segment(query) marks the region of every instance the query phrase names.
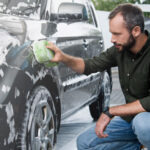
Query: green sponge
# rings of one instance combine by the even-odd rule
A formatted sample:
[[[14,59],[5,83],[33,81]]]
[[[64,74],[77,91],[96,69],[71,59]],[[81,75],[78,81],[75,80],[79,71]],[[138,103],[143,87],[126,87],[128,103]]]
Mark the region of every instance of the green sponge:
[[[51,62],[50,61],[54,56],[55,55],[53,51],[46,48],[47,44],[48,46],[48,41],[44,40],[40,41],[38,41],[33,44],[33,50],[36,60],[40,63],[46,64],[44,65],[47,67],[51,67],[57,65],[57,63]]]

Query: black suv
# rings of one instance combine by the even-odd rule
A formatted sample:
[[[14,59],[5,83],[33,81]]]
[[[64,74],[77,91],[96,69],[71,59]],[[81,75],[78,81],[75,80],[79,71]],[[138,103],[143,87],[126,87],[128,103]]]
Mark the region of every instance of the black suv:
[[[86,58],[90,58],[100,54],[104,49],[102,36],[93,5],[90,0],[0,0],[0,150],[15,150],[19,149],[24,150],[53,150],[56,140],[57,133],[59,129],[61,119],[65,118],[86,105],[89,105],[90,110],[92,117],[96,120],[100,114],[103,100],[109,98],[111,86],[110,71],[93,73],[88,76],[79,74],[73,71],[63,64],[59,64],[53,67],[48,67],[43,64],[39,64],[35,59],[32,48],[35,41],[46,40],[54,42],[61,50],[68,54],[79,57]]]

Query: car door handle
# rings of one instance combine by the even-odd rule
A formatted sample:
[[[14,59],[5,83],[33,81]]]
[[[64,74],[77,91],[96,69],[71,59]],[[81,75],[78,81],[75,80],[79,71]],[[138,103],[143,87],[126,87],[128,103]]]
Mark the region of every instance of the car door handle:
[[[83,47],[86,48],[89,46],[89,45],[85,39],[83,41]]]
[[[100,40],[99,43],[100,47],[103,47],[103,40]]]

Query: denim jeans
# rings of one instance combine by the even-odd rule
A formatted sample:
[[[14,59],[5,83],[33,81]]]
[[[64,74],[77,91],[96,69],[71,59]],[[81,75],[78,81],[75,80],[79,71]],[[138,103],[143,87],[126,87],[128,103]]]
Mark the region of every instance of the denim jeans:
[[[133,120],[129,123],[124,120],[120,117],[117,116],[113,118],[106,128],[104,132],[108,134],[108,137],[104,138],[100,138],[96,135],[95,130],[95,124],[94,126],[83,133],[77,138],[77,146],[78,150],[140,150],[141,144],[148,148],[148,150],[150,150],[150,113],[148,112],[142,112],[135,116]]]

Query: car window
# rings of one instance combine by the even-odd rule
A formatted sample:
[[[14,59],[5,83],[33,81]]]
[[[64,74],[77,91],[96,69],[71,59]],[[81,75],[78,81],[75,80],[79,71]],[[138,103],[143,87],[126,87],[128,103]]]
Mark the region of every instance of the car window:
[[[88,22],[89,24],[93,24],[94,26],[94,19],[90,9],[87,3],[87,7],[88,17]]]
[[[57,15],[58,13],[59,6],[64,2],[68,2],[72,3],[72,0],[64,0],[66,1],[62,0],[52,0],[51,7],[51,15],[50,20],[53,21],[57,21],[58,17]]]
[[[94,11],[93,7],[90,5],[89,6],[89,7],[92,19],[96,27],[98,26],[97,23],[96,17]]]
[[[9,14],[13,14],[27,16],[32,17],[34,13],[35,14],[39,14],[39,9],[41,4],[41,0],[0,0],[0,12],[1,12]]]
[[[86,11],[88,14],[87,13],[88,17],[88,19],[89,20],[85,21],[86,22],[93,25],[95,24],[94,21],[90,8],[87,0],[80,0],[80,3],[84,5],[85,5]],[[74,0],[75,3],[79,3],[79,0]]]
[[[150,18],[147,18],[145,21],[145,29],[149,31],[150,33]]]
[[[87,23],[95,25],[93,24],[95,24],[94,21],[93,17],[91,13],[91,9],[90,11],[88,4],[86,0],[82,0],[78,1],[80,0],[75,0],[72,2],[72,0],[64,0],[66,1],[62,0],[54,0],[52,1],[51,10],[51,21],[59,21],[57,20],[58,18],[57,13],[58,15],[58,10],[60,6],[63,2],[77,3],[82,4],[86,7],[85,8],[83,12],[83,18],[82,22],[86,22]],[[82,20],[76,20],[77,22]]]

